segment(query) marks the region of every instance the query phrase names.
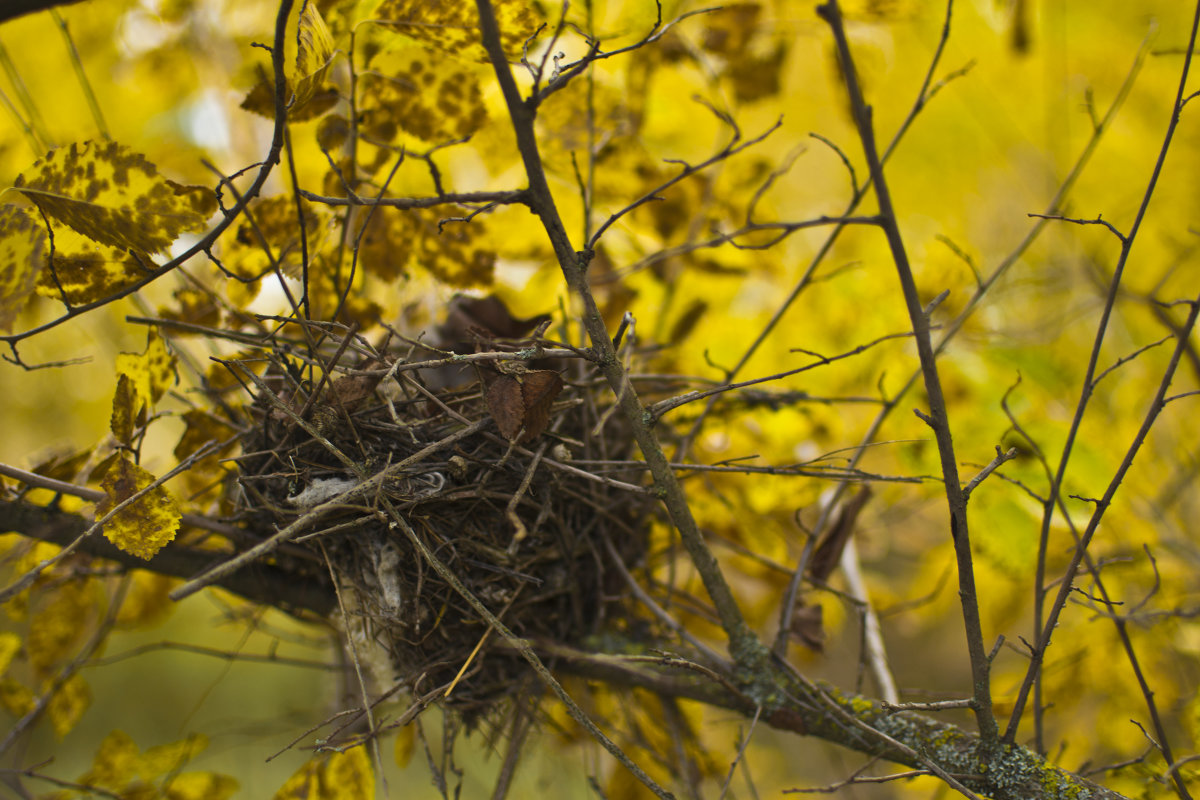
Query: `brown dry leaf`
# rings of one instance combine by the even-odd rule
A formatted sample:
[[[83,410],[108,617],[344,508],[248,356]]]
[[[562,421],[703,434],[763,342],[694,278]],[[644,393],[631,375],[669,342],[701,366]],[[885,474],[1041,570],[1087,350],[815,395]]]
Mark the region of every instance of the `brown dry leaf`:
[[[446,319],[438,328],[439,340],[450,349],[460,353],[474,352],[476,344],[480,339],[519,339],[527,336],[551,318],[547,315],[539,315],[526,319],[515,318],[502,300],[494,295],[479,298],[461,294],[455,296],[449,303]]]
[[[511,441],[516,439],[524,423],[524,401],[521,386],[516,377],[512,375],[499,375],[486,386],[485,397],[489,410],[502,435]]]
[[[817,545],[809,562],[806,572],[813,580],[825,582],[838,564],[846,544],[854,530],[857,518],[871,495],[870,487],[864,484],[854,495],[839,508],[829,526],[826,534]]]
[[[534,370],[518,374],[503,374],[492,379],[485,389],[485,398],[489,409],[502,435],[511,441],[523,444],[541,435],[549,421],[549,413],[554,401],[565,386],[560,374],[552,370]]]
[[[337,378],[331,385],[322,400],[329,405],[342,409],[347,413],[351,413],[361,407],[365,401],[371,397],[382,378],[383,374],[351,374]]]

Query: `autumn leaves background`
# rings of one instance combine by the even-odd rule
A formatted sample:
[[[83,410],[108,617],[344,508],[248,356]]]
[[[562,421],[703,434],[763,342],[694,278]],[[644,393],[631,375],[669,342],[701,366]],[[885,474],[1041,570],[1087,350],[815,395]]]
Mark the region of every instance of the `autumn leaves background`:
[[[924,400],[906,388],[916,366],[889,259],[875,230],[769,226],[875,210],[851,204],[866,179],[826,30],[807,3],[744,3],[685,19],[649,46],[608,60],[540,104],[537,130],[556,198],[580,244],[615,213],[588,270],[610,330],[631,310],[640,342],[654,347],[633,370],[678,376],[680,393],[817,364],[813,369],[711,400],[669,408],[661,423],[691,438],[688,496],[756,626],[771,631],[789,577],[832,484],[852,469],[877,481],[854,536],[899,684],[924,699],[946,687],[967,690],[950,548],[928,428],[909,411]],[[981,470],[1000,446],[1020,453],[975,493],[970,505],[985,631],[1007,637],[993,664],[998,714],[1005,714],[1026,667],[1039,561],[1052,589],[1075,540],[1059,511],[1042,533],[1048,460],[1061,451],[1121,241],[1102,226],[1029,219],[1030,211],[1107,222],[1128,233],[1157,154],[1183,57],[1186,24],[1177,3],[1037,4],[1015,48],[1016,18],[1002,4],[956,3],[945,51],[919,104],[916,100],[943,26],[943,9],[911,4],[850,8],[850,33],[882,146],[905,131],[887,163],[924,304],[950,290],[933,315],[935,334],[954,331],[940,361],[964,475]],[[304,303],[311,317],[393,325],[414,336],[433,330],[455,291],[497,291],[520,318],[551,312],[572,336],[572,302],[535,220],[507,194],[523,188],[510,128],[463,5],[408,3],[317,3],[288,29],[291,136],[265,192],[212,249],[141,293],[16,344],[26,364],[91,357],[92,363],[29,373],[5,364],[5,460],[28,466],[83,452],[94,486],[125,498],[209,441],[230,438],[193,388],[228,380],[207,358],[236,356],[237,348],[175,333],[171,342],[123,321],[126,314],[258,332],[252,313],[283,314]],[[4,88],[18,110],[0,148],[10,203],[0,220],[0,322],[18,336],[88,303],[142,280],[212,225],[214,196],[188,187],[220,187],[225,210],[246,190],[246,177],[220,182],[266,157],[274,107],[272,68],[257,43],[271,41],[271,4],[102,1],[62,10],[91,86],[75,83],[66,44],[52,18],[24,19],[0,30],[12,66]],[[1117,651],[1112,617],[1130,612],[1139,652],[1183,753],[1196,750],[1194,597],[1195,427],[1183,397],[1162,418],[1105,518],[1095,555],[1122,606],[1106,606],[1084,579],[1058,629],[1039,695],[1047,711],[1035,740],[1070,766],[1133,758],[1143,752],[1144,703],[1127,659],[1094,656]],[[1193,279],[1196,154],[1185,114],[1099,354],[1101,372],[1071,458],[1061,501],[1076,520],[1090,513],[1133,438],[1171,346],[1149,347],[1180,328]],[[580,4],[558,28],[558,8],[499,3],[506,49],[516,61],[539,22],[556,40],[542,73],[522,72],[527,89],[588,51],[575,29],[596,31],[610,50],[639,41],[656,21],[652,3]],[[794,644],[790,654],[814,674],[854,672],[862,606],[842,595],[811,592],[830,640],[827,661]],[[527,437],[556,381],[537,371],[493,376],[487,399],[508,438]],[[96,185],[139,187],[139,223],[91,219],[62,198],[85,166]],[[15,632],[98,615],[99,606],[65,593],[13,622]],[[210,510],[222,468],[216,458],[166,488],[192,510]],[[29,698],[80,646],[66,634],[23,679]],[[1165,766],[1150,757],[1104,780],[1153,795]],[[782,125],[756,145],[673,184],[675,175],[727,148],[736,122],[744,143],[771,130],[782,113]],[[462,201],[440,208],[351,205],[350,200],[441,195]],[[92,729],[85,754],[131,752],[129,743]],[[81,684],[72,681],[60,720],[86,720]],[[153,674],[195,684],[197,665],[172,663]],[[618,770],[604,770],[611,797],[635,793]],[[764,767],[763,786],[788,787],[804,779]],[[1172,391],[1189,392],[1198,380],[1190,355]],[[163,589],[139,574],[128,590],[161,599]],[[706,730],[728,753],[736,723]],[[748,347],[778,311],[782,320],[758,349]],[[52,230],[56,269],[30,270],[49,248]],[[687,569],[674,588],[703,594]],[[9,562],[18,573],[39,561],[29,552]],[[698,9],[665,6],[665,20]],[[926,796],[927,784],[888,790]],[[628,214],[627,204],[671,184]],[[266,653],[271,633],[247,638]]]

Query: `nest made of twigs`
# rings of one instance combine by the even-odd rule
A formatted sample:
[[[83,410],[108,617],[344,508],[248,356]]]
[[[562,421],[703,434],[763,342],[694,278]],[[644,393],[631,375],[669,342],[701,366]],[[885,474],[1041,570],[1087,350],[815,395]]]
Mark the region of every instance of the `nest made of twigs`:
[[[289,379],[276,352],[274,376],[256,380],[256,428],[239,460],[244,513],[267,535],[299,523],[290,546],[306,548],[335,575],[348,628],[382,648],[397,679],[417,695],[454,684],[448,702],[467,717],[485,713],[531,669],[422,553],[415,539],[517,636],[530,641],[571,644],[606,627],[622,625],[627,570],[644,558],[646,495],[640,488],[605,476],[595,462],[628,460],[633,448],[626,423],[611,407],[611,394],[584,358],[561,358],[532,364],[484,356],[450,375],[388,356],[356,370],[336,369],[340,377],[307,391],[300,372]],[[516,430],[496,404],[526,400],[545,407],[518,419]],[[558,381],[564,385],[549,401],[536,391]]]

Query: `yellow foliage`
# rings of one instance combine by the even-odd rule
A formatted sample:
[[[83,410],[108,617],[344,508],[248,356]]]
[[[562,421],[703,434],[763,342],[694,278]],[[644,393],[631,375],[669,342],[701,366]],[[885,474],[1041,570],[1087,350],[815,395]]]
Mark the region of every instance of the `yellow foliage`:
[[[61,584],[46,598],[47,602],[36,609],[31,618],[25,644],[28,660],[39,676],[47,677],[73,655],[75,647],[86,632],[86,623],[96,615],[96,600],[95,587],[88,581],[76,581]]]
[[[318,756],[303,765],[273,796],[274,800],[373,800],[375,793],[374,775],[368,755],[363,747],[357,747],[345,752],[334,752]]]
[[[174,539],[180,523],[180,514],[174,500],[162,485],[152,488],[123,508],[104,524],[104,535],[115,545],[123,550],[149,561],[160,549]],[[151,486],[155,480],[154,476],[123,455],[111,464],[101,483],[107,495],[98,505],[96,511],[97,519],[104,517],[119,505]]]
[[[168,596],[169,591],[178,583],[176,579],[146,571],[138,570],[130,574],[122,605],[117,612],[116,623],[122,627],[133,628],[153,626],[163,621],[174,610],[174,605]]]
[[[315,0],[304,0],[298,25],[297,40],[297,52],[294,68],[289,76],[295,95],[295,103],[302,106],[310,100],[323,82],[334,55],[334,46],[333,39],[317,7]]]
[[[488,118],[479,84],[478,70],[467,64],[438,65],[436,53],[414,45],[403,49],[381,55],[372,60],[370,71],[363,73],[359,80],[361,122],[359,130],[370,142],[392,143],[402,131],[428,143],[438,143],[472,136]]]
[[[144,415],[139,419],[139,411],[145,411],[144,403],[138,401],[133,383],[128,374],[122,373],[118,375],[117,385],[113,400],[113,406],[110,427],[118,442],[131,446],[135,427],[144,422]]]
[[[81,778],[79,782],[113,790],[118,790],[134,780],[138,774],[140,753],[137,746],[129,735],[119,730],[113,730],[103,739],[94,756],[91,769]]]
[[[200,231],[217,208],[215,197],[209,189],[196,186],[184,186],[160,177],[155,166],[142,156],[115,142],[85,142],[54,149],[15,180],[14,186],[49,216],[69,226],[85,237],[100,244],[145,253],[153,253],[167,248],[181,233]]]
[[[29,688],[12,678],[0,678],[0,706],[14,717],[22,718],[36,707],[37,701],[33,693]]]
[[[159,796],[169,800],[229,800],[237,791],[240,785],[236,780],[226,775],[210,772],[186,772],[171,776],[167,779],[165,789]]]
[[[0,209],[0,330],[11,332],[17,316],[34,290],[38,274],[38,266],[42,260],[46,245],[45,232],[40,223],[25,209],[13,204],[4,204]]]
[[[138,398],[150,407],[159,401],[168,388],[174,384],[176,358],[167,348],[164,341],[153,328],[147,335],[147,345],[143,353],[121,353],[116,358],[116,373],[130,377]]]
[[[185,739],[162,745],[153,746],[147,749],[141,754],[138,769],[139,776],[148,781],[178,770],[208,747],[208,738],[201,734],[194,734]]]
[[[415,750],[416,740],[416,727],[412,725],[406,725],[397,731],[394,743],[393,757],[396,764],[402,768],[408,765]]]
[[[237,790],[238,783],[230,777],[210,772],[183,772],[181,768],[207,747],[207,738],[201,735],[193,735],[183,740],[149,748],[142,753],[130,736],[120,730],[113,730],[104,740],[94,755],[91,769],[79,778],[79,783],[103,788],[131,798],[163,798],[167,800],[226,800]]]
[[[2,631],[0,634],[0,677],[5,674],[15,655],[19,652],[21,645],[21,637],[15,633],[8,631]]]
[[[402,34],[460,59],[480,61],[487,59],[479,40],[478,31],[479,22],[475,4],[469,0],[447,0],[437,3],[430,3],[419,0],[384,0],[374,15]],[[513,58],[519,57],[526,39],[534,33],[540,21],[535,15],[532,5],[524,0],[498,0],[492,3],[500,28],[502,45],[506,54]]]
[[[90,705],[92,699],[89,684],[78,674],[74,674],[58,687],[48,703],[46,712],[55,734],[60,740],[72,731]]]

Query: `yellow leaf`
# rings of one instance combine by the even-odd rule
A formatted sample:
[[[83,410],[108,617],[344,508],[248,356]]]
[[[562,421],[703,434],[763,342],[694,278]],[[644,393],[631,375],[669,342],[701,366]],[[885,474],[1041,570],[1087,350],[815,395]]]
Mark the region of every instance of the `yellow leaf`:
[[[0,707],[15,717],[22,717],[34,709],[36,700],[32,692],[25,686],[13,679],[5,678],[0,680]]]
[[[186,772],[171,778],[165,788],[165,799],[170,800],[226,800],[232,796],[240,786],[236,780],[228,776],[210,772]]]
[[[151,747],[144,751],[138,769],[139,776],[147,781],[152,781],[171,772],[175,772],[208,747],[208,738],[201,734],[193,734],[186,739],[166,744]]]
[[[114,394],[110,428],[113,434],[120,443],[128,445],[132,444],[133,434],[136,425],[135,421],[140,410],[146,406],[137,398],[133,383],[128,374],[119,374],[116,390]]]
[[[274,800],[374,800],[374,775],[365,749],[359,747],[344,753],[332,753],[314,758],[301,767],[274,795]]]
[[[100,244],[62,224],[52,221],[51,228],[54,245],[52,260],[45,249],[36,254],[37,294],[74,305],[96,302],[113,296],[142,280],[155,265],[147,253]]]
[[[46,712],[56,735],[60,740],[74,728],[91,703],[91,695],[88,683],[77,674],[72,676],[62,684],[47,705]]]
[[[47,675],[72,654],[74,646],[84,632],[86,622],[92,617],[94,597],[91,585],[86,581],[72,581],[61,585],[50,597],[49,601],[35,613],[30,621],[26,642],[28,658],[38,675],[43,676]]]
[[[177,583],[177,579],[147,571],[135,570],[130,575],[128,588],[116,618],[116,624],[123,628],[131,628],[147,626],[159,623],[173,610],[173,604],[168,597],[168,593]]]
[[[172,292],[173,304],[160,306],[158,312],[160,317],[201,326],[218,327],[220,323],[220,309],[212,293],[192,288],[183,288]],[[181,329],[174,331],[176,336],[191,335],[191,331]]]
[[[486,241],[479,218],[468,224],[454,222],[438,227],[443,215],[435,210],[395,211],[391,209],[376,209],[360,246],[360,262],[366,271],[386,280],[392,280],[407,273],[409,266],[422,266],[443,283],[459,288],[487,286],[493,282],[496,252],[476,242]]]
[[[295,106],[302,106],[312,99],[317,89],[323,82],[334,53],[333,39],[313,0],[306,0],[301,11],[297,35],[297,53],[294,71],[289,77],[295,96]]]
[[[116,358],[116,372],[120,375],[128,377],[137,398],[148,406],[158,402],[167,389],[174,383],[176,376],[175,371],[176,357],[167,349],[164,340],[152,329],[149,334],[146,348],[141,354],[121,352]]]
[[[44,228],[28,211],[12,204],[7,204],[0,208],[0,330],[11,333],[17,314],[22,310],[35,287],[39,265],[44,257],[46,240]]]
[[[148,561],[163,547],[175,538],[180,522],[180,513],[173,498],[162,486],[158,486],[125,507],[104,525],[104,535],[118,548]],[[101,483],[107,495],[98,505],[96,511],[97,518],[103,517],[119,504],[154,483],[155,477],[122,455],[107,471]]]
[[[18,176],[14,185],[48,215],[62,222],[93,241],[118,248],[150,253],[164,250],[183,232],[203,231],[207,220],[216,210],[216,196],[206,187],[180,185],[159,176],[157,168],[142,156],[115,142],[83,142],[52,150],[29,171]]]
[[[361,100],[359,106],[362,117],[360,132],[371,140],[391,142],[400,130],[431,143],[465,138],[475,133],[488,118],[475,68],[457,67],[451,62],[434,63],[438,53],[419,47],[408,47],[401,51],[385,54],[372,61],[372,71],[360,76]]]
[[[286,274],[296,276],[300,275],[305,251],[310,258],[319,250],[327,231],[326,218],[309,203],[302,203],[305,247],[301,247],[301,230],[299,213],[294,198],[278,195],[259,200],[251,205],[249,212],[250,219],[240,224],[235,237],[227,237],[223,243],[222,258],[225,267],[233,276],[243,281],[251,281],[261,278],[277,266]]]
[[[0,676],[6,672],[14,657],[20,651],[21,639],[17,634],[6,631],[0,633]]]
[[[415,736],[416,728],[412,725],[406,725],[397,732],[396,738],[394,744],[394,759],[397,765],[402,768],[407,766],[410,761],[415,748]]]
[[[78,782],[114,790],[124,788],[136,775],[140,758],[139,749],[129,735],[119,730],[114,730],[102,741],[93,758],[92,768],[80,778]]]
[[[298,100],[288,110],[287,117],[289,122],[305,122],[319,117],[336,105],[341,96],[334,86],[326,86],[312,92],[307,100],[301,104]],[[239,107],[269,119],[275,119],[275,91],[273,82],[269,79],[259,81],[247,94]]]
[[[384,0],[375,16],[390,23],[396,31],[430,46],[467,60],[486,61],[487,56],[480,42],[478,14],[473,0],[444,0],[435,3],[422,0]],[[526,40],[538,29],[539,21],[527,0],[494,0],[492,4],[501,32],[501,45],[510,58],[520,58]]]

